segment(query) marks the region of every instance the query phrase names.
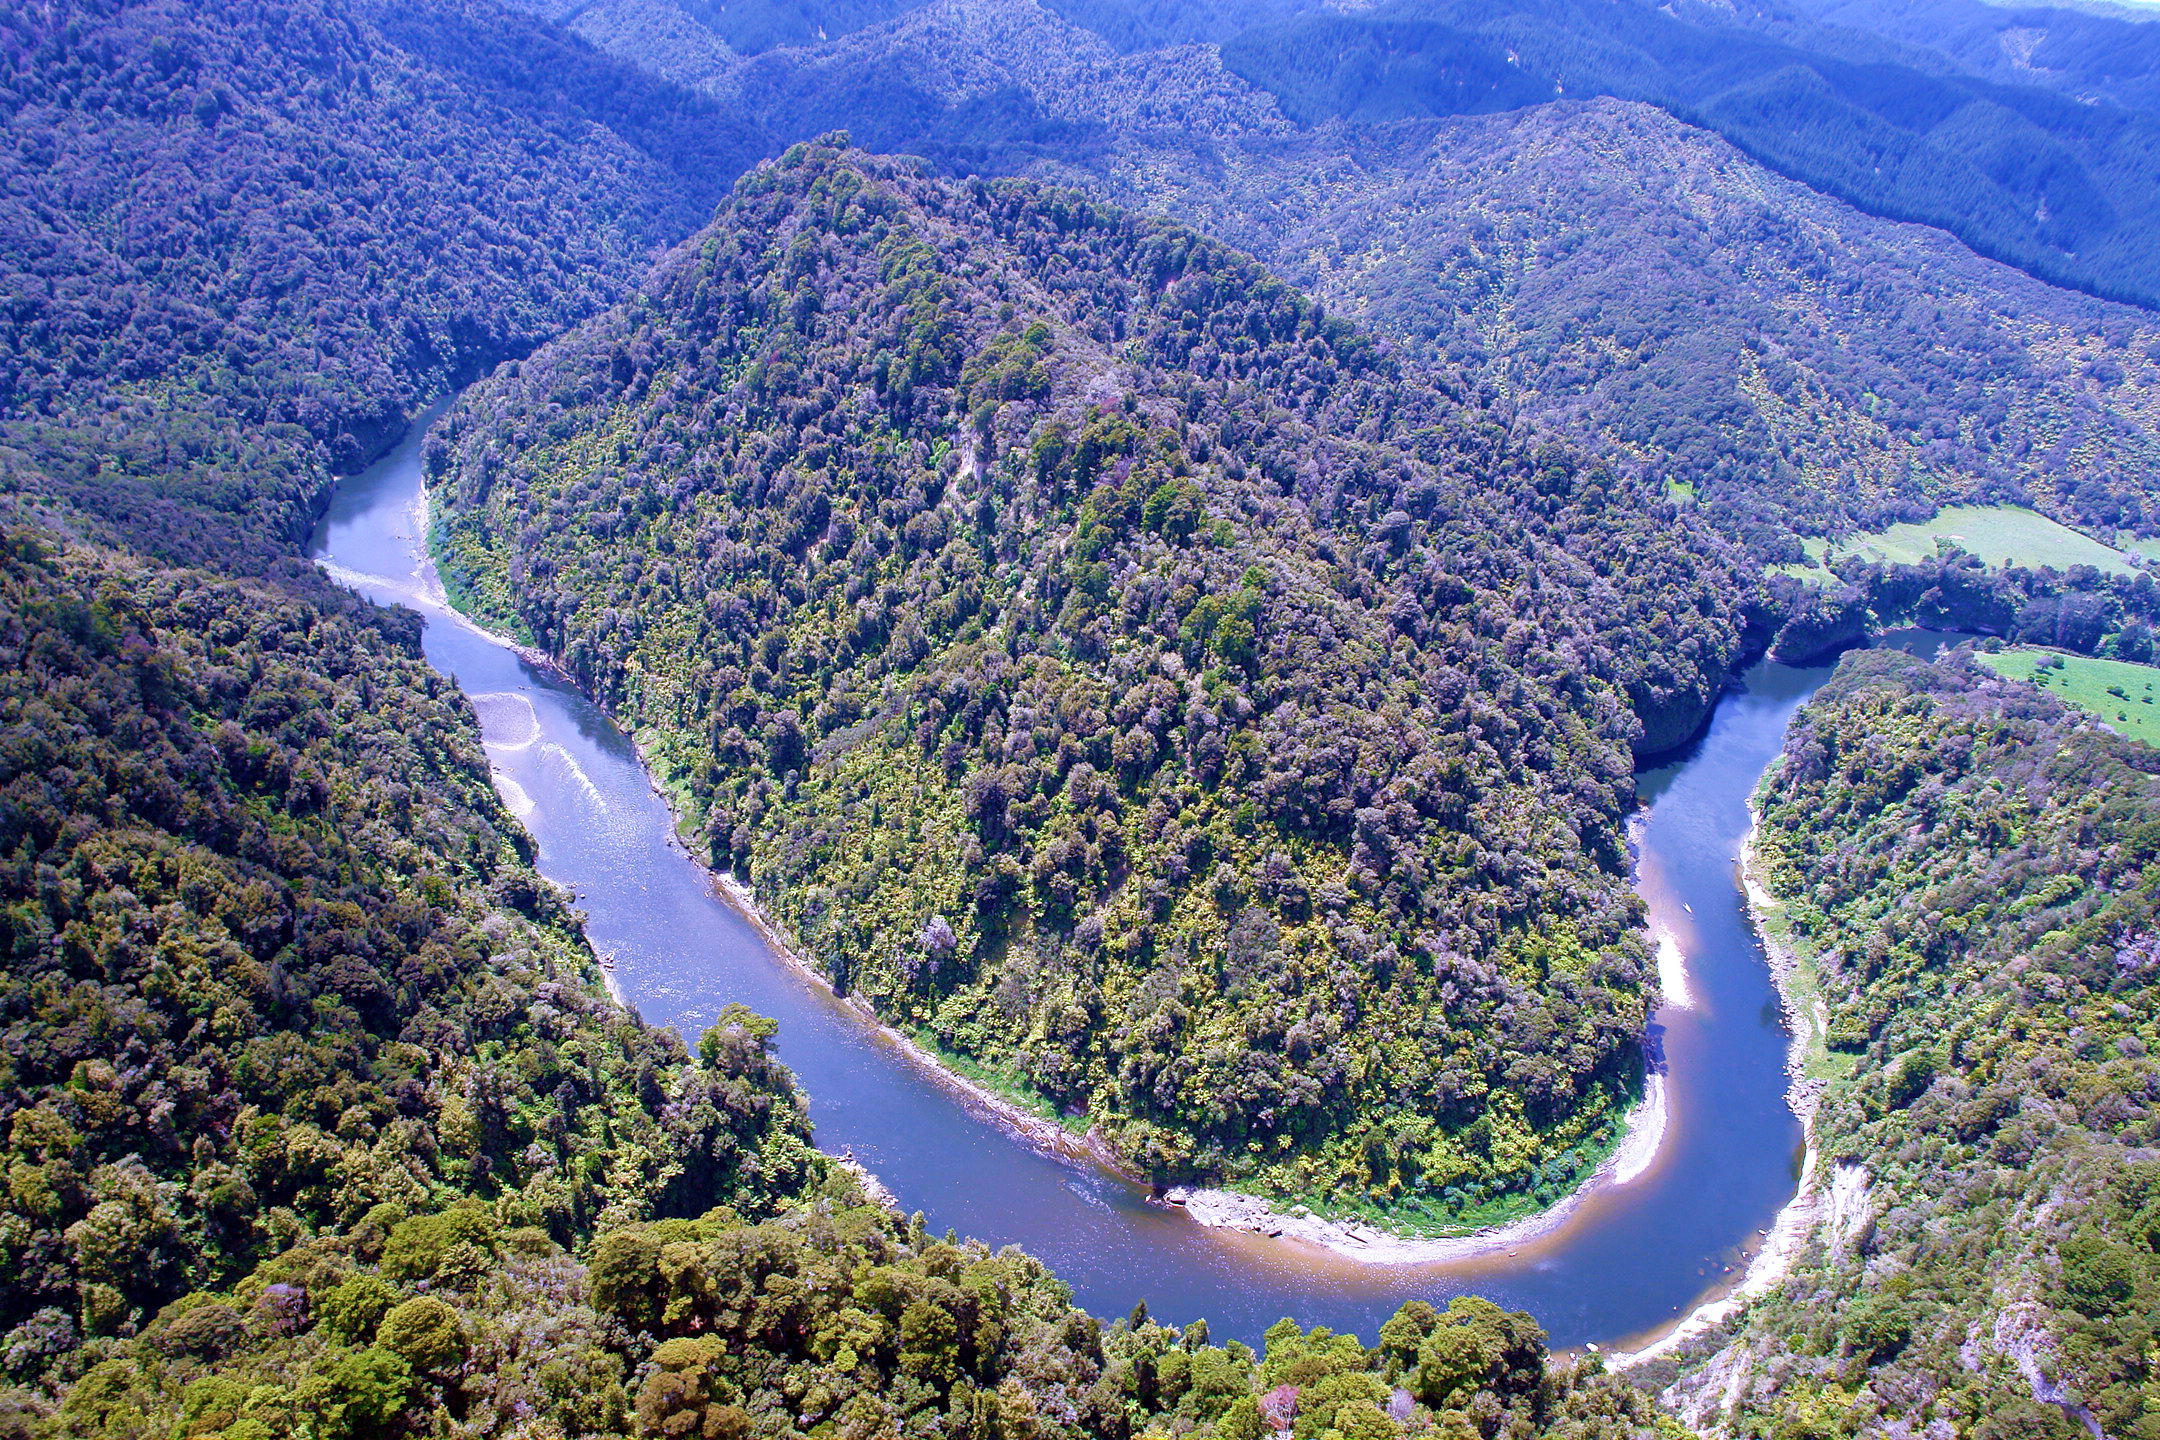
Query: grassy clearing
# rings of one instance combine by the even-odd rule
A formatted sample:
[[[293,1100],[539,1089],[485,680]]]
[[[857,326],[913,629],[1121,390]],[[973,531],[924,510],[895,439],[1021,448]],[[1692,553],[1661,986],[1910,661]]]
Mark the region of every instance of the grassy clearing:
[[[2120,733],[2160,747],[2160,669],[2142,664],[2089,657],[2035,647],[2013,647],[1976,656],[1980,661],[2007,678],[2036,684],[2068,703],[2093,714]]]
[[[1822,992],[1820,960],[1792,923],[1786,902],[1772,898],[1755,902],[1752,908],[1759,932],[1774,951],[1781,951],[1789,963],[1781,983],[1794,1008],[1806,1022],[1807,1034],[1803,1045],[1802,1072],[1806,1078],[1828,1083],[1844,1080],[1851,1075],[1861,1056],[1850,1050],[1832,1050],[1828,1043],[1828,1008]]]
[[[1827,586],[1836,583],[1836,577],[1828,567],[1829,542],[1819,537],[1803,537],[1801,543],[1808,559],[1803,563],[1787,563],[1772,567],[1775,573],[1788,574],[1811,583]]]
[[[2054,567],[2061,570],[2082,563],[2116,575],[2136,574],[2125,553],[2026,508],[1961,506],[1945,509],[1926,522],[1901,524],[1841,541],[1834,546],[1818,539],[1805,540],[1811,564],[1778,566],[1781,571],[1821,583],[1832,581],[1831,567],[1839,560],[1855,556],[1868,561],[1909,564],[1934,556],[1937,539],[1948,539],[1992,566]]]

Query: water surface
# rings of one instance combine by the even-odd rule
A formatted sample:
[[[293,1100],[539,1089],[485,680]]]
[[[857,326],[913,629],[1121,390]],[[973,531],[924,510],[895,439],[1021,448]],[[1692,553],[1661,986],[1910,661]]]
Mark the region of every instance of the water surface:
[[[406,603],[425,614],[427,659],[464,688],[478,711],[499,790],[537,839],[539,870],[578,895],[593,945],[616,958],[615,983],[645,1018],[694,1037],[731,1001],[778,1018],[778,1052],[802,1083],[823,1149],[854,1154],[936,1229],[1023,1246],[1053,1266],[1091,1312],[1116,1316],[1144,1299],[1158,1320],[1208,1319],[1214,1335],[1254,1341],[1283,1315],[1372,1337],[1402,1301],[1474,1291],[1535,1314],[1558,1346],[1624,1343],[1678,1318],[1733,1272],[1794,1190],[1802,1133],[1784,1101],[1786,1036],[1772,985],[1737,884],[1735,856],[1748,824],[1746,801],[1796,709],[1829,671],[1760,665],[1719,705],[1706,735],[1680,760],[1641,776],[1640,886],[1684,1004],[1668,1004],[1656,1021],[1668,1071],[1669,1125],[1657,1162],[1633,1181],[1591,1196],[1553,1236],[1477,1262],[1410,1268],[1371,1267],[1313,1248],[1201,1227],[1116,1175],[1042,1155],[1018,1142],[907,1061],[849,1010],[783,964],[674,839],[673,821],[624,735],[575,690],[464,623],[445,607],[425,556],[419,444],[425,421],[392,454],[341,487],[316,534],[312,552],[340,579],[379,601]]]

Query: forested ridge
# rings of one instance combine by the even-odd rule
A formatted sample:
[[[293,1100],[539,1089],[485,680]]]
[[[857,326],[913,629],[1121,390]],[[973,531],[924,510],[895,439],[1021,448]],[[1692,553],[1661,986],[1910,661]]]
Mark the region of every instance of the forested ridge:
[[[1158,1175],[1236,1174],[1443,1224],[1500,1197],[1549,1200],[1586,1168],[1629,1100],[1649,984],[1620,827],[1632,802],[1631,753],[1684,739],[1739,649],[1750,588],[1735,552],[1660,501],[1645,505],[1563,451],[1529,454],[1242,257],[1186,231],[1027,184],[955,185],[820,143],[746,177],[732,206],[625,307],[474,391],[430,438],[451,581],[483,612],[516,621],[647,738],[719,863],[737,867],[837,984],[948,1050],[1000,1067]]]
[[[299,1244],[225,1292],[192,1295],[99,1364],[75,1387],[48,1434],[129,1440],[152,1435],[258,1440],[289,1434],[370,1440],[409,1434],[689,1437],[956,1437],[960,1440],[1125,1440],[1144,1435],[1256,1440],[1266,1435],[1377,1440],[1430,1436],[1459,1440],[1607,1440],[1674,1433],[1649,1396],[1588,1361],[1548,1362],[1543,1334],[1528,1317],[1474,1298],[1407,1304],[1377,1330],[1374,1344],[1285,1320],[1269,1330],[1260,1354],[1237,1340],[1212,1345],[1204,1320],[1179,1328],[1151,1323],[1143,1307],[1109,1325],[1074,1308],[1064,1285],[1026,1254],[938,1236],[867,1203],[837,1170],[794,1213],[756,1222],[725,1206],[691,1219],[608,1227],[582,1257],[563,1253],[542,1231],[505,1229],[472,1204],[425,1216],[382,1215],[346,1234]]]
[[[0,19],[0,240],[7,252],[0,309],[0,481],[10,492],[60,500],[107,536],[180,562],[273,569],[304,540],[332,477],[385,450],[423,400],[610,303],[657,250],[701,223],[735,171],[755,155],[715,106],[478,0],[378,7],[341,0],[12,5]]]
[[[1770,562],[1798,560],[1800,537],[1846,535],[1964,501],[2028,503],[2080,529],[2148,534],[2154,524],[2141,476],[2155,463],[2160,334],[2149,311],[2057,289],[1979,255],[1938,229],[1887,220],[1780,175],[1719,134],[1640,101],[1567,94],[1499,113],[1293,124],[1271,92],[1226,69],[1214,48],[1149,41],[1125,54],[1118,7],[1011,0],[935,0],[881,24],[744,58],[717,44],[695,13],[655,3],[577,8],[570,20],[597,42],[739,108],[777,141],[844,126],[870,150],[924,155],[943,171],[1023,174],[1075,186],[1120,205],[1161,211],[1249,251],[1345,317],[1413,349],[1491,397],[1522,432],[1559,437],[1685,499]],[[1161,23],[1183,13],[1151,6],[1131,24]]]
[[[1634,1],[1549,0],[1531,12],[1494,0],[1392,0],[1351,15],[1321,12],[1240,32],[1221,47],[1227,66],[1277,97],[1285,113],[1304,124],[1336,116],[1368,120],[1494,112],[1568,96],[1608,95],[1655,104],[1693,125],[1714,130],[1775,170],[1876,214],[1940,226],[1973,248],[2044,279],[2147,305],[2160,301],[2160,253],[2153,250],[2153,216],[2160,189],[2152,158],[2157,115],[2092,95],[1982,78],[1858,31],[1814,26],[1780,5],[1660,7]]]
[[[1760,868],[1779,905],[1776,926],[1803,958],[1797,981],[1819,1028],[1815,1074],[1827,1082],[1815,1120],[1825,1196],[1810,1243],[1793,1275],[1691,1372],[1681,1412],[1700,1424],[1734,1403],[1737,1433],[1843,1435],[1942,1422],[1972,1437],[2084,1434],[2088,1415],[2110,1436],[2147,1436],[2160,1421],[2151,1345],[2160,1285],[2160,1112],[2155,1112],[2155,907],[2160,904],[2160,755],[2027,685],[1996,678],[1961,654],[1928,665],[1893,651],[1852,654],[1800,715],[1761,793]]]

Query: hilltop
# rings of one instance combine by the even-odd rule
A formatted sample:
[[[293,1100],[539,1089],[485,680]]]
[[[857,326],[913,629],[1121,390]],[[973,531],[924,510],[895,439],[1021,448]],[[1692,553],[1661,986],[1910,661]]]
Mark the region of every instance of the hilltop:
[[[1258,1175],[1289,1191],[1400,1205],[1436,1224],[1496,1202],[1552,1199],[1602,1153],[1634,1084],[1650,980],[1622,840],[1633,754],[1685,738],[1739,651],[1751,596],[1735,552],[1683,515],[1555,449],[1534,454],[1240,255],[1190,232],[1029,184],[956,184],[821,143],[745,179],[733,203],[629,304],[472,391],[431,442],[449,562],[473,605],[522,627],[650,743],[718,863],[736,867],[843,991],[1100,1128],[1119,1154],[1159,1175]]]

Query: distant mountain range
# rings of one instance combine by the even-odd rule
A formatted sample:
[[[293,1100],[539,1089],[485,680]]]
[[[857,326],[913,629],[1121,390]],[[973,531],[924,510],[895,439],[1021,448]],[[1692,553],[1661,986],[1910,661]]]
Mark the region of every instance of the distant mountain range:
[[[737,55],[689,9],[660,0],[608,0],[564,15],[589,38],[718,98],[777,149],[786,139],[841,127],[872,150],[924,154],[945,170],[1029,173],[1190,220],[1240,244],[1379,332],[1473,376],[1516,425],[1602,448],[1629,477],[1691,497],[1769,560],[1798,560],[1801,535],[1845,533],[1963,500],[2016,500],[2103,533],[2151,526],[2141,476],[2159,461],[2160,329],[2145,309],[2095,300],[1985,261],[1938,229],[1889,221],[1776,173],[1740,146],[1659,106],[1564,82],[1565,99],[1503,64],[1482,100],[1458,89],[1449,115],[1430,76],[1269,70],[1271,53],[1336,54],[1380,11],[1312,20],[1326,33],[1290,44],[1286,31],[1243,31],[1226,43],[1137,43],[1140,29],[1104,8],[1045,7],[1030,0],[941,0],[819,43]],[[1785,14],[1758,24],[1871,54],[1895,51],[1929,86],[1966,85],[1947,58]],[[1679,22],[1625,3],[1563,10],[1576,26],[1626,23],[1669,43]],[[1701,18],[1688,33],[1757,57],[1773,42],[1756,30]],[[1174,36],[1222,35],[1231,26],[1215,11],[1185,15]]]

